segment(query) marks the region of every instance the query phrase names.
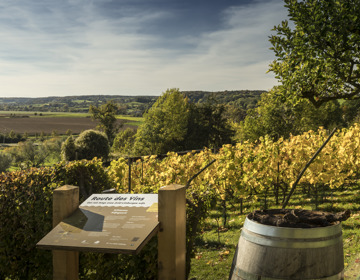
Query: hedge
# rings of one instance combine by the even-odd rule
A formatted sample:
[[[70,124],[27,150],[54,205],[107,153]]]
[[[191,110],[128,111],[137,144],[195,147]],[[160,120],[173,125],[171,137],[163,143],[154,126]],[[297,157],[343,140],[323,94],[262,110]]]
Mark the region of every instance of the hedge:
[[[90,161],[85,160],[68,163],[60,163],[52,167],[44,168],[36,168],[0,174],[0,279],[52,279],[52,256],[50,251],[37,249],[35,244],[52,229],[52,195],[54,189],[65,184],[81,186],[81,201],[93,192],[98,193],[113,186],[101,161],[95,159]],[[112,275],[112,279],[156,279],[157,261],[156,239],[150,242],[139,256],[127,256],[107,254],[96,254],[84,253],[80,255],[80,279],[103,279],[104,275]]]

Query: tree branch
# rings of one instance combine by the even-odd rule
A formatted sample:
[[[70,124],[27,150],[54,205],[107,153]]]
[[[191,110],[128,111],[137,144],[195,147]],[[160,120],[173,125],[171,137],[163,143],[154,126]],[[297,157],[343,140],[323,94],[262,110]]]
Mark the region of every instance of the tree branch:
[[[194,179],[207,168],[211,165],[217,160],[215,159],[214,159],[193,176],[189,179],[185,186],[185,188],[188,188],[190,185],[193,179]]]
[[[301,178],[306,170],[321,151],[326,145],[334,134],[336,132],[337,128],[334,128],[330,135],[328,137],[322,145],[316,152],[313,156],[308,162],[302,170],[298,176],[297,179],[294,183],[282,207],[284,209],[285,209],[289,201],[291,196],[295,190],[296,187]]]

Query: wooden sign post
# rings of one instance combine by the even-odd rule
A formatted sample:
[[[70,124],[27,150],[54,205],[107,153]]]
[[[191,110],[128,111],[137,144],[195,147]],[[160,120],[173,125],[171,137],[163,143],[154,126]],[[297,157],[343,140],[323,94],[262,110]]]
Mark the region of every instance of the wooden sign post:
[[[79,187],[66,185],[54,190],[53,195],[53,228],[57,225],[63,220],[73,213],[79,206]],[[79,267],[79,251],[73,251],[53,250],[53,280],[74,280],[78,279]]]
[[[158,278],[162,280],[185,280],[186,276],[186,187],[181,185],[170,185],[161,188],[157,194],[93,194],[79,206],[79,188],[66,185],[55,190],[53,196],[53,229],[41,240],[37,244],[38,248],[53,250],[53,280],[77,280],[79,271],[79,251],[88,252],[131,254],[137,254],[154,235],[158,234]]]
[[[172,279],[181,280],[185,280],[186,270],[186,203],[185,186],[181,185],[169,185],[159,189],[158,196],[159,210],[158,217],[160,224],[160,230],[158,234],[158,279],[163,280],[168,280]]]

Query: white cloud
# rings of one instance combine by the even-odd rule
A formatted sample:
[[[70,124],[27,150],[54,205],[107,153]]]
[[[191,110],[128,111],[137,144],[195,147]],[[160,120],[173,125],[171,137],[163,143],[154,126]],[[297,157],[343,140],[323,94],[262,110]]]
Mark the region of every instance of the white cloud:
[[[142,27],[170,15],[165,11],[147,14],[143,11],[137,10],[122,17],[107,17],[96,9],[96,2],[78,0],[66,1],[37,1],[31,2],[22,1],[4,2],[0,4],[0,39],[3,43],[0,47],[0,96],[45,96],[83,94],[159,94],[168,88],[177,87],[181,90],[269,89],[276,83],[271,74],[265,74],[272,59],[268,38],[271,28],[286,16],[282,1],[277,0],[265,1],[255,1],[251,5],[228,8],[223,14],[223,29],[210,32],[195,37],[190,33],[182,38],[172,38],[171,46],[167,47],[170,40],[158,34],[141,34]],[[181,49],[185,44],[187,49]]]
[[[276,0],[263,3],[259,2],[255,5],[251,5],[243,7],[233,7],[224,13],[225,29],[205,34],[197,39],[197,47],[194,51],[176,58],[171,64],[164,64],[161,70],[155,72],[158,76],[162,76],[165,87],[178,87],[183,90],[210,90],[214,91],[219,90],[242,89],[270,89],[276,82],[272,74],[266,74],[269,64],[273,58],[268,37],[273,26],[286,16],[285,11],[280,2]]]

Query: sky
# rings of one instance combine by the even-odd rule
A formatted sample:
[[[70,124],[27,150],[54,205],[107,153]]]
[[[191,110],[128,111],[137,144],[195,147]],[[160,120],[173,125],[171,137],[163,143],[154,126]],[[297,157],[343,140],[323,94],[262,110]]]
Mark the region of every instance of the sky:
[[[159,95],[170,88],[178,88],[182,91],[195,90],[211,91],[234,90],[268,90],[278,83],[272,73],[267,73],[270,63],[275,57],[268,39],[272,33],[271,29],[287,17],[287,11],[282,0],[30,0],[0,0],[0,97],[37,97],[83,95]]]

